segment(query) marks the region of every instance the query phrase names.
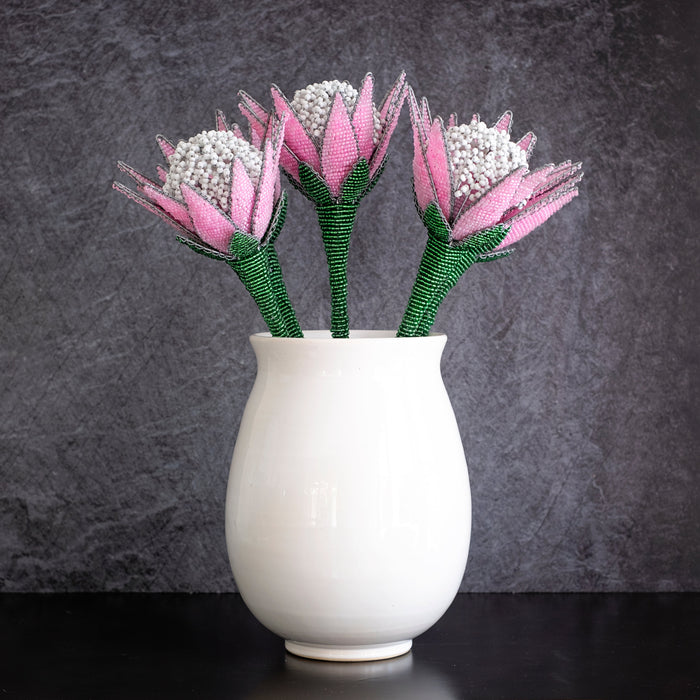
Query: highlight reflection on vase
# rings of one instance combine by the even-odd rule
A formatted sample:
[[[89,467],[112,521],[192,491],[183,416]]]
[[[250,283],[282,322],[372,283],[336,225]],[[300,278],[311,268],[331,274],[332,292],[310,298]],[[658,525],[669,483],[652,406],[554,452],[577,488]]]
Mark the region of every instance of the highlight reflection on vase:
[[[456,700],[459,696],[451,685],[449,680],[428,665],[414,660],[412,652],[402,656],[382,661],[348,663],[319,661],[301,658],[290,654],[286,655],[284,668],[266,680],[249,696],[249,700],[278,700],[282,698],[290,700],[338,696],[352,700],[385,700],[390,697],[406,700]]]

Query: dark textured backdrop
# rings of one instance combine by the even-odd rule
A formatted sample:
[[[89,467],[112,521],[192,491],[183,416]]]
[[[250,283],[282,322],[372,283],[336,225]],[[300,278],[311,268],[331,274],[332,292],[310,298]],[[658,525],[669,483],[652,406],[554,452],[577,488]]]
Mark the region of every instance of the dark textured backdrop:
[[[119,158],[150,174],[161,158],[153,137],[160,132],[176,140],[211,126],[218,106],[238,120],[235,92],[242,88],[267,104],[267,86],[274,81],[288,94],[307,83],[335,77],[357,83],[371,69],[383,94],[402,68],[418,94],[428,96],[435,114],[478,112],[492,122],[508,107],[515,111],[514,135],[537,131],[534,165],[571,158],[585,161],[582,195],[522,243],[514,257],[470,270],[442,307],[436,326],[450,335],[442,369],[463,435],[474,495],[474,540],[462,589],[470,591],[699,590],[700,546],[698,460],[698,107],[695,3],[613,0],[306,2],[296,0],[169,3],[5,1],[0,30],[2,256],[0,260],[0,591],[232,591],[223,533],[224,492],[234,438],[256,366],[246,337],[263,325],[231,270],[177,245],[170,228],[110,189]],[[381,183],[361,206],[349,265],[352,326],[394,329],[404,306],[426,236],[412,205],[410,170],[413,145],[405,112],[391,146],[391,160]],[[288,223],[278,245],[292,299],[306,328],[328,327],[328,295],[323,253],[310,205],[292,191]]]

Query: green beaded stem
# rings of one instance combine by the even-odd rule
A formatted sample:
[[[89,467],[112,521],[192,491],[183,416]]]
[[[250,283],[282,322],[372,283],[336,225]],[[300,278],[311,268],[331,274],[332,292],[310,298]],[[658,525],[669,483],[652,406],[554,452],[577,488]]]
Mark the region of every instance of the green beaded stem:
[[[185,236],[178,236],[178,240],[200,254],[213,259],[225,261],[238,275],[258,306],[273,336],[294,337],[304,337],[288,296],[274,243],[282,229],[286,217],[287,195],[283,192],[274,209],[269,226],[262,239],[262,243],[255,237],[241,230],[235,230],[229,243],[227,254],[214,249],[204,243]]]
[[[283,227],[286,216],[287,198],[286,193],[283,192],[278,203],[268,231],[263,239],[265,243],[264,248],[267,253],[270,280],[279,311],[283,319],[286,331],[285,337],[303,337],[303,333],[288,295],[277,253],[274,244]]]
[[[443,282],[428,302],[418,326],[416,335],[427,336],[434,323],[439,307],[449,292],[457,283],[460,278],[478,259],[480,255],[491,250],[501,243],[508,231],[502,227],[495,228],[476,234],[462,243],[451,246],[452,250],[447,256],[448,265]]]
[[[284,324],[286,337],[295,337],[299,338],[303,337],[303,333],[290,300],[283,280],[281,267],[279,263],[278,256],[273,244],[269,243],[265,249],[268,260],[268,267],[271,285],[278,308],[279,313],[282,318]]]
[[[264,247],[243,258],[228,261],[229,265],[237,274],[257,305],[272,335],[276,337],[284,337],[287,333],[284,320],[279,308],[271,280],[269,264],[269,253]]]
[[[358,206],[357,204],[334,204],[317,206],[317,213],[328,264],[331,295],[331,334],[333,338],[348,338],[349,334],[347,268],[350,240]]]
[[[428,334],[435,320],[439,306],[464,272],[483,254],[493,250],[504,239],[508,229],[500,225],[477,234],[460,243],[452,242],[450,228],[436,203],[431,203],[423,214],[423,221],[428,231],[428,239],[407,308],[397,333],[397,337],[424,336]]]
[[[324,179],[307,164],[302,162],[299,166],[298,181],[290,177],[291,183],[315,204],[328,263],[331,294],[331,334],[333,338],[349,338],[349,322],[347,304],[347,267],[350,239],[360,200],[374,187],[384,167],[384,162],[370,181],[369,166],[366,158],[360,158],[343,182],[338,196],[333,195]]]
[[[439,294],[448,275],[450,270],[454,265],[458,256],[456,249],[452,248],[447,241],[442,240],[433,235],[429,234],[425,249],[421,260],[415,282],[401,323],[397,333],[397,337],[410,337],[422,335],[422,323],[426,310],[431,306],[431,300]]]

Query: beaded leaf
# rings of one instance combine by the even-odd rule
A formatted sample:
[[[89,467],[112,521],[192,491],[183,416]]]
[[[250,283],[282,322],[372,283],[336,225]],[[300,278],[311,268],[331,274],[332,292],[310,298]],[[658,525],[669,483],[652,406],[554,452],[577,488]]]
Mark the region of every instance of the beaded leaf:
[[[369,165],[365,159],[361,158],[343,182],[340,200],[344,203],[357,203],[367,190],[369,185]]]
[[[303,162],[299,164],[299,176],[298,181],[299,189],[310,199],[320,205],[332,204],[332,197],[327,185],[318,173],[309,165]],[[294,180],[291,181],[296,184]]]

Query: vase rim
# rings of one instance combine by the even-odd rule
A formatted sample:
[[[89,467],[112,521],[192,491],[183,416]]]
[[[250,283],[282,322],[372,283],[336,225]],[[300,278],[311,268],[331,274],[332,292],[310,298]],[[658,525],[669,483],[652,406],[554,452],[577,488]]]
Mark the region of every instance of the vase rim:
[[[300,338],[290,337],[273,337],[270,332],[262,332],[251,335],[250,340],[262,340],[274,342],[297,343],[303,343],[308,341],[336,343],[360,340],[410,342],[443,340],[447,337],[445,333],[431,332],[428,336],[396,337],[396,330],[376,330],[350,329],[350,338],[332,338],[330,330],[325,329],[303,330],[304,337]]]

